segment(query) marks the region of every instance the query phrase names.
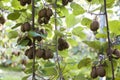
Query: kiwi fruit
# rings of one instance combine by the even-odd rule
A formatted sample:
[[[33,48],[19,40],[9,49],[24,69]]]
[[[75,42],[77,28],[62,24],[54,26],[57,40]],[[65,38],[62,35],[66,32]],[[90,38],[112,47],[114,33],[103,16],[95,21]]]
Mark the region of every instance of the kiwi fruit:
[[[33,59],[33,47],[30,47],[27,52],[27,56],[29,59]]]
[[[93,21],[90,25],[91,32],[92,31],[97,31],[99,27],[99,22],[97,20],[93,20]]]
[[[40,48],[36,50],[36,55],[38,58],[42,58],[44,54],[45,50],[44,49],[40,49]]]
[[[47,17],[51,17],[53,14],[52,9],[48,8],[46,11],[46,13]]]
[[[45,17],[44,20],[44,24],[48,24],[48,23],[50,19],[50,17]]]
[[[94,78],[92,79],[97,78],[98,75],[97,74],[96,66],[94,66],[93,65],[92,70],[90,74],[91,78]]]
[[[97,75],[101,77],[104,77],[106,74],[106,72],[103,66],[101,65],[99,65],[96,69]]]
[[[38,15],[40,18],[45,17],[46,17],[47,10],[48,9],[44,8],[40,10],[38,14]]]
[[[68,0],[62,0],[62,5],[64,6],[68,4]]]
[[[29,31],[31,30],[31,26],[29,22],[26,22],[21,25],[21,30],[22,32]]]
[[[24,28],[25,31],[30,31],[31,30],[31,26],[29,22],[26,22],[23,24]]]
[[[68,2],[72,2],[74,0],[68,0]]]
[[[27,4],[31,4],[31,0],[27,0],[26,2]]]
[[[43,19],[39,17],[38,20],[39,25],[40,24],[44,23],[44,20]]]
[[[116,48],[113,52],[113,54],[117,56],[119,59],[120,57],[120,51],[117,49]]]
[[[5,23],[5,19],[2,15],[0,18],[0,23],[3,24]]]
[[[69,45],[61,36],[58,40],[58,50],[60,50],[61,51],[69,48]]]
[[[26,4],[27,3],[23,0],[20,0],[20,5],[25,6]]]

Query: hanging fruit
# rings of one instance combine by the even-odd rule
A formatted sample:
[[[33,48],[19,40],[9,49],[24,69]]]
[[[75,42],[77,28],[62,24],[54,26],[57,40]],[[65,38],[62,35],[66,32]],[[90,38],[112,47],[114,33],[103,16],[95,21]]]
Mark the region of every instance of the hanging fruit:
[[[93,21],[90,25],[91,32],[92,31],[97,31],[99,27],[99,23],[96,19],[94,20]]]
[[[93,78],[94,79],[95,77],[96,79],[98,75],[97,74],[96,66],[94,66],[93,65],[92,70],[90,74],[92,79]]]
[[[5,19],[2,15],[0,18],[0,24],[4,25],[3,24],[5,23]]]

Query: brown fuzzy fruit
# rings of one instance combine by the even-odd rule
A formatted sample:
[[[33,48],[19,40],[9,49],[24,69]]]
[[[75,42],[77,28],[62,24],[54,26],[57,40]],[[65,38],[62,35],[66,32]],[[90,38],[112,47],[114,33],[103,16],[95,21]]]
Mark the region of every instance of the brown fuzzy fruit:
[[[45,17],[44,20],[44,24],[48,24],[48,23],[50,19],[50,17]]]
[[[31,0],[27,0],[26,2],[27,4],[31,4]]]
[[[37,49],[36,51],[36,55],[38,58],[42,58],[44,54],[45,50],[44,52],[44,49]]]
[[[117,56],[119,59],[120,57],[120,51],[117,49],[116,48],[113,52],[113,54]]]
[[[52,9],[48,8],[46,13],[47,17],[51,17],[53,14]]]
[[[38,14],[39,18],[46,17],[46,14],[47,10],[48,9],[44,8],[40,10]]]
[[[23,6],[27,5],[25,4],[27,3],[23,0],[20,0],[20,4]]]
[[[68,2],[72,2],[74,0],[68,0]]]
[[[27,60],[26,59],[22,59],[21,62],[21,64],[26,65],[27,64]]]
[[[60,50],[61,51],[69,48],[69,45],[61,36],[58,40],[58,50]]]
[[[31,26],[29,22],[26,22],[23,24],[24,28],[25,31],[30,31],[31,30]]]
[[[64,6],[68,4],[68,0],[62,0],[62,5],[64,5]]]
[[[97,31],[99,27],[99,22],[96,20],[94,20],[90,25],[90,29],[93,31]]]
[[[0,18],[0,24],[4,24],[5,23],[5,19],[2,15]]]
[[[33,59],[33,47],[29,48],[27,56],[29,59]]]
[[[106,72],[103,66],[101,65],[100,65],[96,68],[97,74],[98,76],[103,77],[106,75]]]
[[[22,24],[21,26],[21,31],[24,32],[25,32],[24,26]]]
[[[93,78],[97,78],[98,74],[97,76],[96,66],[92,67],[92,69],[91,74],[90,72],[91,78],[95,79]]]

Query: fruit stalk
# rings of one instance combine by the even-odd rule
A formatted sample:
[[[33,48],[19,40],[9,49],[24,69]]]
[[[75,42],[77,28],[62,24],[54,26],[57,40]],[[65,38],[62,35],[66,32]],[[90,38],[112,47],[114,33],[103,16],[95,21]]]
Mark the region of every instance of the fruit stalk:
[[[58,47],[58,36],[56,34],[55,38],[56,36],[55,41],[56,39],[56,47],[55,45],[56,49],[56,53],[57,59],[57,63],[59,71],[59,74],[60,80],[64,80],[63,79],[62,71],[60,65],[59,60]],[[55,30],[57,31],[58,30],[57,27],[57,0],[55,0],[55,5],[54,3],[55,11],[54,17],[55,23]]]
[[[112,53],[110,51],[111,46],[110,37],[109,29],[108,20],[107,12],[106,7],[106,0],[104,0],[104,7],[106,20],[107,33],[108,43],[108,49],[109,47],[108,53],[108,57],[111,63],[112,73],[112,80],[114,80],[114,69],[112,57]]]
[[[36,80],[35,77],[35,39],[33,37],[33,44],[32,42],[33,46],[33,59],[32,72],[32,80]],[[32,30],[34,30],[34,19],[35,13],[34,0],[32,0]]]

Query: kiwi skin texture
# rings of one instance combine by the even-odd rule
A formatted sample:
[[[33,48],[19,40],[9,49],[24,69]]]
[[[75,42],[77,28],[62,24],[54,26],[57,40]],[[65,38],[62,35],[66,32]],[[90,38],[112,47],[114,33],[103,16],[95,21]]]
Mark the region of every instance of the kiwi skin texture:
[[[97,76],[96,66],[93,66],[92,69],[90,76],[91,74],[91,78],[94,78],[92,79],[97,78],[98,74]]]
[[[99,22],[97,20],[93,20],[93,21],[90,25],[91,32],[92,31],[97,31],[99,27]]]
[[[3,24],[5,23],[5,19],[2,15],[0,18],[0,23]]]

